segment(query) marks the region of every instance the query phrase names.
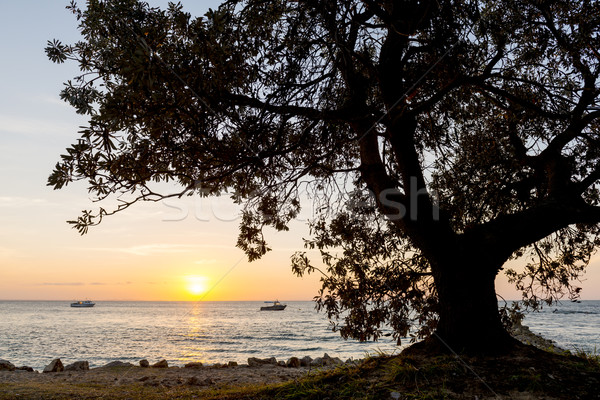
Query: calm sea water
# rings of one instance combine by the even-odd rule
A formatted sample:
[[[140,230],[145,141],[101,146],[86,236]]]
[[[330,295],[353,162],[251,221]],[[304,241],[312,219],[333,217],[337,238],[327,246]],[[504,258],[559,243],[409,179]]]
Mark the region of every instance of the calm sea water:
[[[564,302],[558,305],[547,307],[539,312],[533,313],[529,313],[524,319],[523,324],[529,326],[532,331],[556,342],[558,346],[570,350],[580,350],[600,355],[600,301],[581,301],[580,303],[568,302]]]
[[[91,368],[116,360],[136,363],[145,357],[152,363],[164,358],[172,365],[182,365],[190,361],[201,361],[208,364],[232,361],[246,363],[248,357],[275,357],[284,361],[293,356],[323,356],[324,352],[345,359],[350,357],[363,358],[366,352],[384,351],[393,353],[395,346],[389,341],[363,343],[342,340],[339,334],[331,331],[324,315],[315,311],[313,302],[287,302],[287,310],[276,312],[260,312],[260,306],[266,305],[261,302],[97,302],[94,308],[71,308],[69,302],[0,301],[0,358],[8,360],[15,364],[41,369],[53,359],[58,358],[67,363],[82,360],[89,360]]]
[[[360,358],[380,350],[389,353],[401,350],[387,338],[376,343],[368,342],[345,341],[336,333],[330,331],[328,321],[322,313],[316,313],[313,302],[289,302],[284,312],[259,312],[262,302],[98,302],[94,308],[71,308],[68,302],[0,301],[0,358],[19,365],[27,365],[39,370],[55,358],[61,358],[64,364],[86,359],[93,368],[115,360],[137,363],[142,357],[154,362],[164,358],[172,365],[182,365],[190,361],[201,361],[208,364],[219,362],[235,361],[245,363],[248,357],[274,357],[285,360],[291,356],[322,356],[324,352],[345,359],[351,357]],[[534,331],[556,341],[558,345],[571,349],[576,348],[593,351],[596,346],[600,350],[600,301],[585,301],[578,304],[566,303],[541,312],[527,316],[524,323]]]

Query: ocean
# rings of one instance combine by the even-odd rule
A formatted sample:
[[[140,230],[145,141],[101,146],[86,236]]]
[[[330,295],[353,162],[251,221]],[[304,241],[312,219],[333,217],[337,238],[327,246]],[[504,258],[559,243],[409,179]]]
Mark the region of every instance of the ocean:
[[[88,360],[91,367],[97,367],[116,360],[135,363],[144,358],[153,363],[164,358],[172,365],[181,366],[190,361],[200,361],[207,364],[233,362],[246,363],[248,357],[287,359],[292,356],[320,357],[325,353],[343,360],[364,358],[366,354],[386,353],[391,354],[410,344],[408,340],[400,348],[388,337],[372,342],[361,343],[353,340],[343,340],[338,333],[330,331],[330,325],[324,314],[315,312],[313,301],[287,302],[287,310],[274,312],[260,312],[261,302],[129,302],[97,301],[94,308],[71,308],[68,301],[0,301],[0,358],[19,366],[24,365],[40,370],[55,358],[59,358],[66,364],[81,360]],[[524,322],[531,330],[557,342],[559,346],[573,350],[600,351],[600,301],[583,301],[579,303],[564,303],[526,316]]]

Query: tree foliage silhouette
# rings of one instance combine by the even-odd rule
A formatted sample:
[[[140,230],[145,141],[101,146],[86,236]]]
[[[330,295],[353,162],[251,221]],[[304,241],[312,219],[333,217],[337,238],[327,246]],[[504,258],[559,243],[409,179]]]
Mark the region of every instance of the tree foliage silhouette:
[[[313,260],[302,250],[291,258],[296,274],[323,272],[322,288],[316,299],[345,337],[368,339],[381,336],[383,323],[392,325],[396,339],[409,335],[438,337],[457,350],[476,351],[513,344],[503,326],[493,283],[510,259],[524,259],[525,269],[505,271],[531,307],[567,294],[576,299],[580,289],[573,284],[585,268],[598,242],[600,157],[599,139],[600,5],[595,1],[372,1],[287,1],[265,0],[227,1],[201,18],[193,18],[177,3],[162,11],[135,0],[89,1],[83,10],[71,3],[84,39],[69,46],[54,39],[45,51],[53,62],[77,61],[83,74],[66,83],[60,97],[90,119],[79,140],[69,148],[48,180],[56,190],[76,180],[87,180],[90,192],[99,200],[119,196],[117,208],[86,211],[72,224],[82,233],[108,216],[135,203],[191,194],[207,196],[229,193],[243,208],[238,245],[253,261],[269,250],[262,233],[267,226],[284,231],[300,211],[302,193],[308,192],[316,210],[306,248],[320,250],[321,260]],[[180,193],[159,193],[156,182],[175,181],[183,188]]]

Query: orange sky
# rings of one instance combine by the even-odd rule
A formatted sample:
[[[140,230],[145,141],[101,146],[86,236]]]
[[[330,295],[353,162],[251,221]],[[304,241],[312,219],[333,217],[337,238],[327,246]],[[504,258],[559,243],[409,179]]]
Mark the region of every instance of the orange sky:
[[[24,204],[17,201],[11,205],[6,198],[0,198],[0,209],[3,213],[4,221],[14,219],[11,231],[2,231],[0,299],[41,299],[68,300],[88,298],[98,300],[308,300],[317,294],[319,286],[319,275],[299,278],[292,274],[289,260],[294,251],[302,248],[302,236],[307,236],[306,225],[301,221],[294,222],[290,232],[281,233],[267,232],[267,239],[274,250],[258,261],[249,264],[242,251],[234,247],[238,226],[235,208],[227,198],[195,200],[190,198],[177,203],[141,204],[120,215],[109,217],[100,226],[91,228],[87,235],[81,236],[63,221],[77,216],[77,211],[91,205],[79,187],[65,191],[48,192],[46,198]],[[595,256],[583,283],[583,299],[599,299],[600,258]],[[505,299],[515,299],[520,296],[500,277],[497,282],[498,291]],[[21,219],[32,220],[28,225],[18,224]],[[194,285],[204,287],[200,294]]]
[[[4,210],[12,208],[16,220],[20,211],[39,223],[26,227],[15,227],[10,235],[3,233],[0,297],[4,299],[65,299],[88,298],[103,300],[264,300],[274,299],[300,300],[313,298],[318,287],[318,277],[298,278],[292,275],[289,258],[296,248],[301,248],[303,242],[297,232],[271,234],[271,242],[274,250],[257,262],[249,263],[242,251],[234,247],[239,222],[233,208],[221,207],[220,217],[198,219],[194,210],[183,220],[174,220],[182,217],[181,212],[163,204],[143,204],[120,215],[107,218],[100,226],[92,228],[87,235],[80,236],[64,221],[75,216],[79,210],[89,205],[89,201],[82,196],[81,207],[69,207],[58,200],[66,195],[61,192],[50,192],[46,200],[36,205],[22,206],[5,204]],[[195,293],[190,287],[199,282],[205,287],[204,293]],[[209,202],[230,203],[227,199],[204,199]],[[297,222],[296,227],[305,230],[303,223]],[[190,202],[190,209],[196,205]]]

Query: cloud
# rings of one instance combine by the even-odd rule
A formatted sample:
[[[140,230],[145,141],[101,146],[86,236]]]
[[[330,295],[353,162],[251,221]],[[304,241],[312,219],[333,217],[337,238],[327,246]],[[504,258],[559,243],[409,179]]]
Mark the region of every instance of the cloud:
[[[81,282],[45,282],[40,285],[45,286],[82,286],[85,284]]]
[[[38,136],[45,135],[72,136],[73,132],[79,129],[72,123],[59,122],[49,119],[33,119],[29,116],[15,116],[3,114],[0,114],[0,132],[5,133],[21,135],[29,135]]]
[[[3,247],[0,247],[0,258],[5,258],[14,257],[20,254],[15,250],[15,249]]]
[[[57,96],[54,96],[46,94],[41,94],[43,95],[34,96],[33,99],[38,101],[42,103],[54,105],[70,110],[72,110],[72,107],[66,102],[62,100]]]
[[[113,286],[130,285],[134,283],[130,281],[125,281],[127,282],[106,283],[108,282],[90,282],[89,285],[98,286],[106,286],[108,285]]]
[[[19,208],[31,206],[36,206],[49,203],[46,199],[38,198],[32,198],[12,196],[0,196],[0,207],[9,207],[14,208],[19,207]]]
[[[107,282],[91,282],[87,283],[81,282],[45,282],[37,285],[46,286],[84,286],[88,285],[95,286],[101,286],[130,285],[134,283],[130,281],[124,282],[111,283]]]
[[[115,249],[118,251],[124,252],[130,254],[144,256],[148,256],[158,254],[162,254],[183,253],[192,251],[197,247],[193,245],[179,244],[148,244],[146,245],[133,246],[128,248]]]
[[[199,248],[205,248],[207,247],[212,248],[237,249],[233,246],[198,244],[165,244],[155,243],[153,244],[139,245],[127,247],[112,247],[106,248],[102,247],[88,248],[82,248],[78,247],[73,249],[81,251],[90,251],[117,252],[141,256],[149,256],[161,254],[176,254],[193,252],[197,252]],[[216,262],[216,260],[209,259],[211,260],[199,260],[198,264],[207,264]]]
[[[215,259],[202,259],[195,261],[195,264],[201,265],[212,264],[216,263],[218,261]]]

